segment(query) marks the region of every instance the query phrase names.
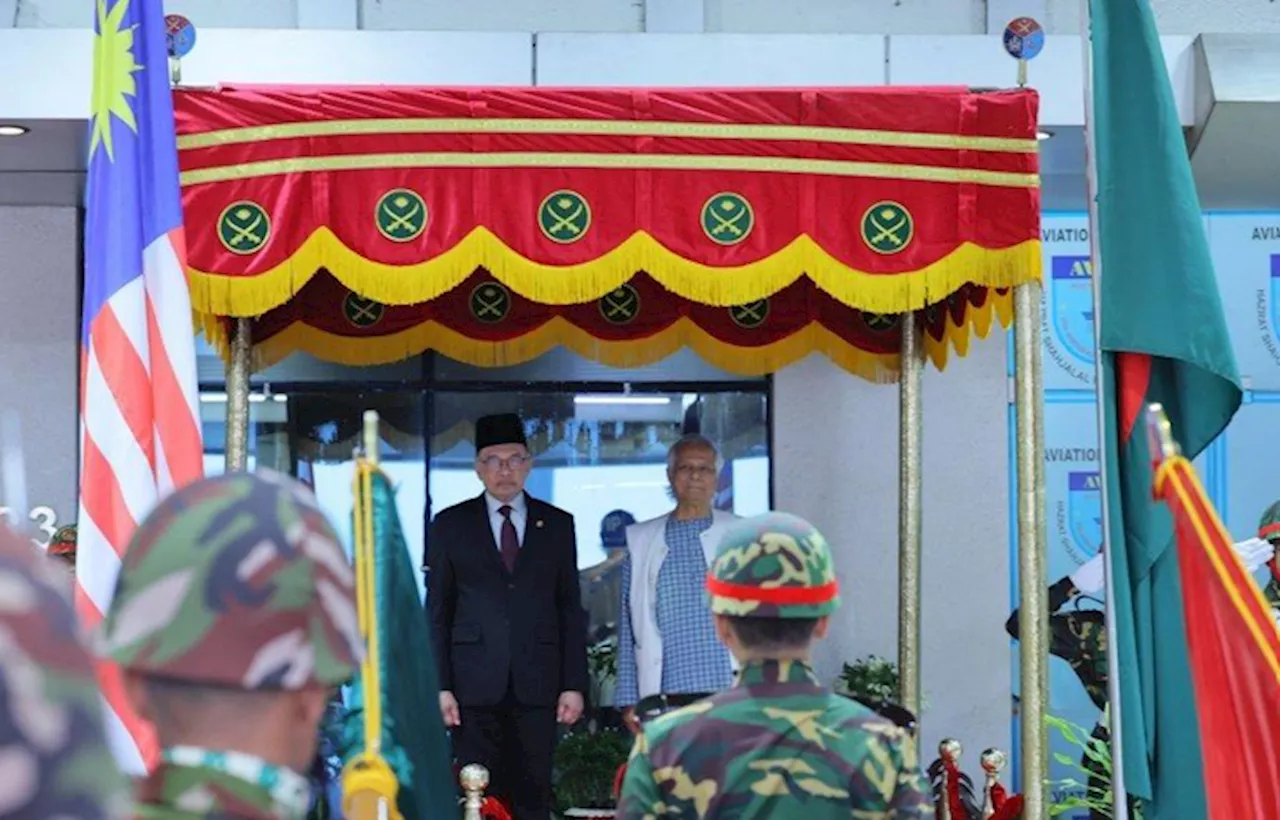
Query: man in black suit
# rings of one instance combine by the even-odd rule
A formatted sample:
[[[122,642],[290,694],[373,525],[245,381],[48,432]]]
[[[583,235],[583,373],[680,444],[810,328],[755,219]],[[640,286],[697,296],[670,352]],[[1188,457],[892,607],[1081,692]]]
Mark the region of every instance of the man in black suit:
[[[490,792],[510,805],[517,820],[547,820],[551,810],[551,780],[557,721],[569,725],[581,718],[588,681],[585,620],[580,595],[573,516],[523,492],[532,463],[520,418],[514,415],[482,417],[476,424],[476,471],[486,489],[482,495],[438,513],[429,532],[427,606],[436,645],[441,678],[440,707],[445,724],[452,729],[455,754],[461,764],[480,763],[491,771]]]

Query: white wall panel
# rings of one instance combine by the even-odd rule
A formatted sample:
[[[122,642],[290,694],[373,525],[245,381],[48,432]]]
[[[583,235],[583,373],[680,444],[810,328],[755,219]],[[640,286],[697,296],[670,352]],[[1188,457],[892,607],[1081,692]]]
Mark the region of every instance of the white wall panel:
[[[1004,51],[999,37],[980,36],[964,37],[894,36],[889,39],[890,83],[900,85],[939,85],[964,84],[972,86],[1007,87],[1017,83],[1017,63]],[[1046,125],[1067,126],[1083,125],[1083,52],[1080,36],[1048,36],[1043,52],[1029,64],[1029,84],[1041,91],[1041,122]],[[1194,71],[1193,38],[1189,36],[1162,36],[1162,46],[1183,125],[1190,126],[1194,123]]]
[[[637,32],[641,30],[643,0],[361,0],[363,27],[379,30],[397,29],[491,31]]]
[[[922,684],[927,706],[922,715],[922,755],[931,760],[939,740],[948,734],[962,739],[966,749],[1009,748],[1011,696],[1010,642],[1003,626],[1011,610],[1009,583],[1007,382],[1004,333],[973,345],[968,359],[954,360],[943,374],[927,368],[923,388],[923,469]],[[833,545],[843,604],[833,619],[831,635],[816,652],[816,667],[823,680],[832,680],[842,665],[870,653],[896,660],[897,626],[898,391],[895,387],[871,384],[851,376],[816,355],[775,375],[773,409],[776,508],[811,519]]]
[[[1204,33],[1280,33],[1280,4],[1266,0],[1150,0],[1161,34],[1194,35]],[[1082,0],[1048,0],[1049,9],[1045,23],[1053,33],[1077,34],[1081,31]]]
[[[538,85],[581,85],[585,86],[640,85],[679,87],[714,86],[877,85],[884,83],[884,38],[879,36],[835,35],[771,35],[691,34],[595,35],[547,34],[538,35],[537,73]]]
[[[983,3],[975,0],[889,0],[789,0],[707,0],[707,31],[763,33],[976,34],[985,32],[985,11]]]

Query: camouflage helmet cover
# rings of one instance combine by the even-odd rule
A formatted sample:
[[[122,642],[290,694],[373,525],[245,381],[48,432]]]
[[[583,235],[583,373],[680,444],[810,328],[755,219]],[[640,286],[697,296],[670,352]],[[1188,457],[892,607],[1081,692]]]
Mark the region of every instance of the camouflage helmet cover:
[[[124,558],[115,593],[99,635],[99,651],[127,669],[168,679],[248,690],[298,689],[341,684],[351,678],[364,653],[358,625],[354,573],[336,534],[307,487],[277,472],[230,473],[196,482],[163,500],[136,531]]]
[[[838,587],[829,546],[820,532],[806,521],[790,514],[775,512],[735,522],[722,537],[707,582],[712,612],[724,615],[775,618],[815,618],[831,614],[839,605]]]
[[[100,695],[90,655],[82,642],[78,622],[70,602],[67,575],[33,545],[0,526],[0,589],[3,593],[0,609],[0,692],[0,744],[6,751],[0,758],[0,819],[46,817],[112,818],[126,816],[128,800],[127,783],[117,768],[105,739]]]
[[[1257,537],[1275,543],[1280,542],[1280,500],[1268,507],[1262,516],[1259,523]]]

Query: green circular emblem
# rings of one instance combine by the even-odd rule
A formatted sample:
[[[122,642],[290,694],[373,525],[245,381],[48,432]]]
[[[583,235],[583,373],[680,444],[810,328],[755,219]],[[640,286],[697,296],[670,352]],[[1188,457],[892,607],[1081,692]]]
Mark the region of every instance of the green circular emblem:
[[[565,189],[553,192],[545,198],[539,206],[538,217],[540,229],[547,238],[557,243],[568,244],[582,239],[590,228],[592,215],[589,204],[583,196],[575,191]]]
[[[629,323],[639,315],[641,302],[639,292],[629,284],[624,284],[620,287],[600,298],[598,304],[601,315],[608,322],[615,325],[623,325]]]
[[[369,328],[380,322],[385,313],[385,306],[380,303],[350,291],[343,301],[343,314],[347,321],[352,325],[358,328]]]
[[[472,290],[469,301],[470,309],[474,318],[478,321],[488,324],[496,324],[506,318],[511,309],[511,298],[510,293],[506,287],[495,281],[481,283]]]
[[[217,223],[218,237],[225,248],[234,254],[249,255],[258,251],[267,243],[271,229],[270,220],[265,210],[255,202],[248,200],[240,200],[229,205],[222,211]]]
[[[862,312],[862,317],[864,322],[869,329],[875,332],[888,332],[898,328],[901,316],[897,314],[885,314],[866,312]]]
[[[739,326],[746,329],[755,329],[764,324],[769,314],[769,300],[767,298],[740,305],[733,306],[728,309],[731,319]]]
[[[390,241],[402,243],[414,240],[425,231],[428,220],[428,211],[425,201],[419,194],[412,190],[400,188],[388,191],[377,202],[375,213],[375,223],[380,233]]]
[[[701,214],[701,226],[710,240],[722,245],[733,245],[744,241],[750,234],[754,226],[754,214],[750,204],[743,196],[730,192],[722,192],[711,197],[703,206]]]
[[[869,248],[878,253],[889,255],[898,253],[906,249],[915,235],[913,220],[908,210],[900,204],[892,201],[883,201],[870,206],[863,216],[861,226],[862,236]]]

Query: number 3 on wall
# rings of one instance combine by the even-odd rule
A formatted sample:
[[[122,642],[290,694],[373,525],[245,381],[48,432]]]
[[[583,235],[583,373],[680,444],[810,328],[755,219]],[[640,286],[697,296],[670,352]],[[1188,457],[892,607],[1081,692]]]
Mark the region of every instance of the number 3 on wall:
[[[35,523],[38,530],[44,537],[38,544],[43,548],[47,548],[57,530],[57,514],[53,509],[47,506],[40,506],[30,510],[28,517],[30,521]],[[11,525],[15,524],[11,508],[5,507],[0,507],[0,518],[4,519],[7,524]]]

